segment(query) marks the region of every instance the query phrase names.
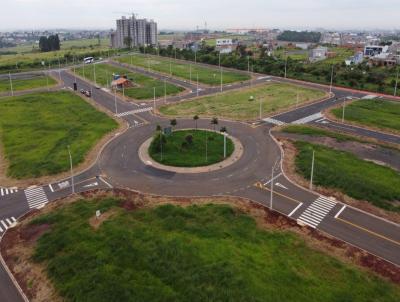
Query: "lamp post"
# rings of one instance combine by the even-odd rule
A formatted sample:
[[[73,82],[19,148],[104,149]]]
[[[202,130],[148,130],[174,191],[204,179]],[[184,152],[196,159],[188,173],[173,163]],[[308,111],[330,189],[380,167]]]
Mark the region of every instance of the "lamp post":
[[[223,89],[223,71],[221,67],[220,72],[220,90],[222,93]]]
[[[12,81],[11,73],[9,72],[10,87],[11,92],[11,96],[14,96],[13,88]]]
[[[312,158],[311,170],[310,181],[310,190],[313,190],[313,185],[314,169],[315,153],[315,152],[313,149]]]
[[[96,76],[95,63],[93,63],[93,71],[94,81],[95,85],[97,85],[96,80]]]
[[[259,106],[259,119],[262,120],[262,97],[258,98],[260,99]]]
[[[333,79],[334,69],[334,65],[332,65],[331,73],[330,88],[329,93],[332,94]]]
[[[279,156],[278,158],[273,166],[271,170],[271,179],[270,184],[271,182],[270,197],[270,210],[274,209],[273,208],[273,197],[274,181],[274,172],[276,168],[276,167],[280,161],[280,160]]]
[[[71,182],[72,194],[76,193],[75,192],[74,181],[73,171],[73,167],[72,158],[70,150],[70,146],[68,145],[67,147],[69,155],[70,163],[71,178]]]
[[[153,112],[155,115],[156,111],[156,89],[157,88],[153,87],[153,105],[154,103],[153,108]]]
[[[344,123],[345,113],[346,99],[345,97],[343,103],[342,118],[342,123]]]
[[[197,73],[197,83],[196,94],[198,98],[199,95],[199,78]]]
[[[61,69],[60,58],[58,55],[58,63],[59,69],[58,67],[59,79],[61,83]]]
[[[227,154],[226,149],[226,145],[227,137],[227,133],[224,132],[224,158],[226,158],[226,152]]]
[[[115,87],[114,91],[114,95],[115,109],[115,115],[119,114],[118,113],[117,108],[117,102],[116,91],[117,87]]]
[[[164,103],[168,102],[167,101],[167,94],[166,83],[166,79],[164,79]]]
[[[397,94],[398,83],[399,75],[399,69],[397,69],[397,73],[395,85],[394,91],[394,95],[396,98]]]

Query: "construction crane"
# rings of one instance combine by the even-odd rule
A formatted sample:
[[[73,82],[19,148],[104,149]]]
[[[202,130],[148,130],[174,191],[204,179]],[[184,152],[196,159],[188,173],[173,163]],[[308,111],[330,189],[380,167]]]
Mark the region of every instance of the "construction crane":
[[[124,15],[134,15],[136,19],[139,15],[139,14],[132,12],[112,12],[113,14]]]

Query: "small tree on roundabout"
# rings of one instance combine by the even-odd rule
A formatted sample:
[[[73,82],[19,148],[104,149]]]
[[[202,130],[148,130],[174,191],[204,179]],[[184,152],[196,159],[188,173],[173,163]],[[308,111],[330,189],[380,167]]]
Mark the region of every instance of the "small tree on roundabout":
[[[195,129],[197,129],[197,122],[199,118],[198,114],[197,116],[196,114],[193,118],[193,119],[195,122]]]
[[[171,119],[170,122],[170,124],[173,128],[174,130],[177,124],[177,120],[175,119]]]
[[[215,117],[213,119],[212,117],[211,123],[213,126],[213,130],[215,131],[216,124],[217,126],[218,124],[218,119],[219,118]]]

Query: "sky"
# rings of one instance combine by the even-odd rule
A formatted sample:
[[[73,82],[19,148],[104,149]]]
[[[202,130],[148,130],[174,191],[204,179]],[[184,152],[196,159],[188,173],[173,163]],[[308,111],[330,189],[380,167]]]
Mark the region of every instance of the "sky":
[[[139,18],[153,19],[158,22],[159,29],[188,30],[199,28],[203,28],[206,21],[208,29],[247,28],[272,28],[305,29],[319,28],[334,29],[400,29],[400,11],[399,0],[280,0],[228,0],[140,0],[0,0],[0,31],[15,29],[54,29],[58,28],[75,29],[109,29],[115,27],[115,20],[122,15],[127,15],[135,12]]]

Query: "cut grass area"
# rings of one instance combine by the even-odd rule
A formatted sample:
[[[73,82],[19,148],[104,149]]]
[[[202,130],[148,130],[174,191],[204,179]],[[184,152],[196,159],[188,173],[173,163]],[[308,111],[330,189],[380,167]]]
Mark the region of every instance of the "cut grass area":
[[[378,165],[361,159],[349,152],[335,150],[321,145],[308,143],[302,141],[293,142],[298,151],[295,162],[297,172],[307,179],[310,179],[312,155],[313,149],[315,152],[314,184],[325,187],[337,189],[351,197],[360,200],[365,200],[373,204],[378,207],[391,211],[400,212],[400,206],[396,205],[400,198],[400,174],[396,171],[390,168]]]
[[[206,67],[189,63],[187,63],[166,58],[151,56],[148,57],[144,55],[136,54],[134,55],[121,57],[117,59],[119,62],[147,68],[159,72],[182,78],[196,82],[197,80],[197,74],[200,83],[211,85],[220,85],[221,79],[221,74],[218,68]],[[224,70],[222,75],[223,83],[226,84],[232,83],[240,81],[245,81],[250,79],[249,75],[243,73]],[[192,77],[189,77],[191,73]]]
[[[387,281],[338,260],[311,248],[295,234],[282,231],[260,229],[253,218],[227,205],[203,205],[183,207],[168,205],[126,211],[120,207],[121,201],[113,198],[95,199],[85,199],[65,206],[35,219],[33,225],[49,225],[49,230],[39,238],[34,249],[33,261],[43,265],[46,273],[60,295],[67,301],[147,301],[269,301],[280,302],[295,301],[299,302],[320,301],[340,302],[345,301],[361,302],[368,301],[399,301],[400,289]],[[88,223],[98,209],[106,215],[107,211],[115,213],[95,229]]]
[[[70,145],[74,167],[84,161],[85,156],[95,143],[106,134],[117,127],[117,123],[104,113],[98,111],[78,96],[68,91],[29,94],[22,96],[2,98],[0,102],[0,135],[4,149],[5,156],[9,163],[7,176],[20,179],[51,175],[69,170],[69,160],[67,146]]]
[[[390,130],[400,132],[400,103],[397,102],[379,99],[373,99],[371,100],[364,100],[354,101],[345,107],[345,120],[383,130]],[[343,108],[336,108],[331,110],[336,118],[341,119],[343,112]]]
[[[215,132],[199,130],[178,130],[180,131],[175,131],[169,136],[164,136],[165,140],[161,144],[160,135],[156,134],[150,146],[149,151],[150,156],[157,162],[167,165],[181,167],[196,167],[210,165],[224,160],[224,139],[223,135]],[[231,139],[227,138],[227,158],[234,152],[234,145]],[[187,137],[192,136],[191,144],[187,138]],[[162,161],[161,158],[161,147],[162,149]]]
[[[76,69],[77,74],[93,82],[94,82],[94,74],[96,74],[96,83],[106,87],[111,85],[113,78],[113,73],[121,75],[126,75],[136,86],[124,90],[125,95],[132,98],[140,100],[145,99],[152,99],[154,95],[154,88],[156,88],[156,97],[163,97],[166,91],[166,95],[173,95],[182,92],[184,88],[160,81],[144,75],[130,71],[124,68],[117,67],[109,64],[92,64]],[[122,90],[118,92],[122,94]]]
[[[169,116],[192,116],[195,114],[205,116],[217,116],[223,118],[246,120],[256,119],[259,117],[260,99],[262,103],[262,115],[270,114],[279,110],[287,108],[297,103],[297,95],[299,96],[298,101],[299,104],[322,98],[325,94],[323,91],[305,88],[298,86],[287,84],[282,84],[275,83],[228,92],[206,97],[191,101],[187,101],[175,104],[163,106],[159,109],[162,114]],[[250,100],[250,96],[254,96],[254,100]]]
[[[56,80],[49,76],[39,75],[37,76],[32,76],[31,78],[21,79],[15,78],[17,79],[12,79],[12,86],[14,91],[19,91],[33,89],[42,87],[46,87],[48,82],[49,87],[50,86],[57,84]],[[0,93],[9,92],[11,92],[11,88],[10,81],[9,79],[0,79]]]

